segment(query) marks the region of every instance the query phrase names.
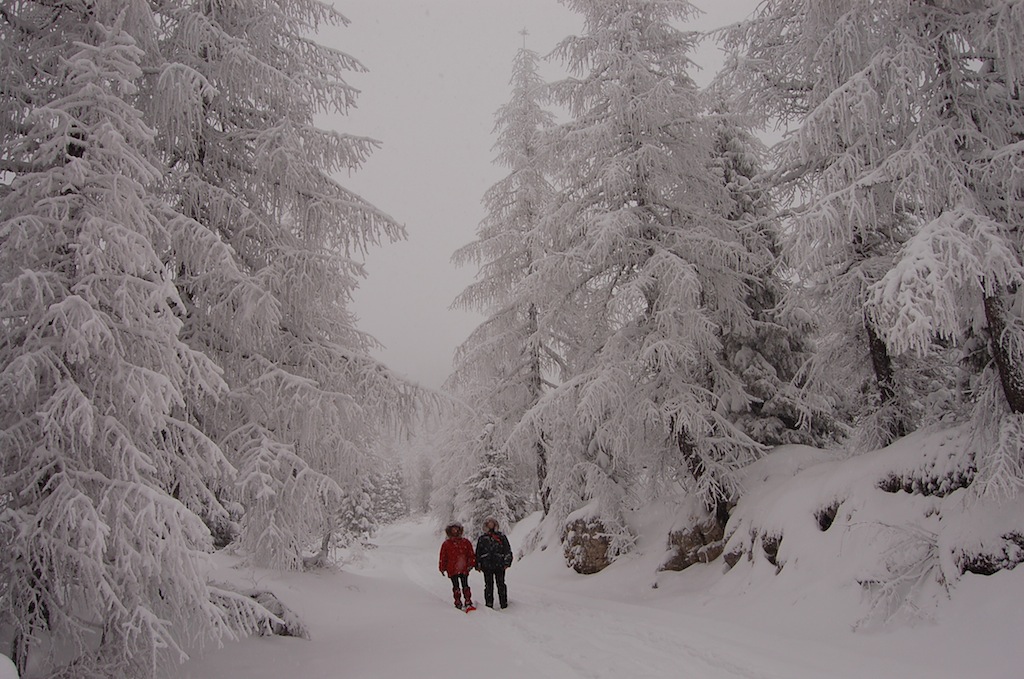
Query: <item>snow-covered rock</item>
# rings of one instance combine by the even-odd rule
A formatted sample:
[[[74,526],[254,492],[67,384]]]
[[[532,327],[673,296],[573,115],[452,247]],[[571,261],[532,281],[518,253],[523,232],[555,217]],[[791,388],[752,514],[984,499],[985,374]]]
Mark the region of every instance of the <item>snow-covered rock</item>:
[[[12,660],[5,655],[0,654],[0,679],[19,679],[19,674],[15,665]]]

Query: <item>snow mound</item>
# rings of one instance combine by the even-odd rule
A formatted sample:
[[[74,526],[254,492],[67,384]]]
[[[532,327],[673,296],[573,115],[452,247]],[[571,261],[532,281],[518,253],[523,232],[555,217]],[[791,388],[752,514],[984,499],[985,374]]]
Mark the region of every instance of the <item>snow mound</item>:
[[[12,660],[5,655],[0,654],[0,679],[19,679],[19,675],[16,667]]]
[[[726,578],[766,587],[783,587],[795,592],[805,592],[808,586],[851,595],[866,594],[867,612],[861,622],[884,622],[897,618],[928,617],[935,606],[948,599],[949,591],[968,573],[989,575],[1024,561],[1024,504],[1021,499],[997,501],[980,496],[970,487],[976,472],[967,434],[955,429],[913,434],[881,450],[845,459],[826,452],[798,447],[783,447],[747,468],[744,480],[746,492],[735,509],[728,526],[725,560],[733,569]]]

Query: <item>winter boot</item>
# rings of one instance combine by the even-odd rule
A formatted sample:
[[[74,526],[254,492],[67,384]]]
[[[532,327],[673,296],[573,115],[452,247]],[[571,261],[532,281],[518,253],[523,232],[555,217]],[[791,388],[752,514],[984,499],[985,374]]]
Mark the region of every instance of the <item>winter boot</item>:
[[[462,600],[461,593],[459,589],[453,589],[454,605],[457,608],[461,609],[463,608],[462,604]]]
[[[471,595],[471,590],[469,587],[465,587],[462,591],[465,601],[465,607],[468,608],[473,606]]]

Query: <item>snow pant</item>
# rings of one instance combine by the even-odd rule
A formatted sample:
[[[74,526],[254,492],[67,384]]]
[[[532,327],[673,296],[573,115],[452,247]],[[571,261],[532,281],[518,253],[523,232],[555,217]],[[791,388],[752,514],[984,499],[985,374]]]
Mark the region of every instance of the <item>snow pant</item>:
[[[468,574],[456,574],[450,576],[452,584],[454,602],[456,606],[461,607],[464,596],[466,606],[472,605],[471,592],[468,582]]]
[[[498,570],[483,570],[485,585],[485,605],[489,607],[493,607],[494,599],[494,592],[495,584],[497,587],[498,600],[501,608],[507,607],[507,590],[505,582],[505,568]]]

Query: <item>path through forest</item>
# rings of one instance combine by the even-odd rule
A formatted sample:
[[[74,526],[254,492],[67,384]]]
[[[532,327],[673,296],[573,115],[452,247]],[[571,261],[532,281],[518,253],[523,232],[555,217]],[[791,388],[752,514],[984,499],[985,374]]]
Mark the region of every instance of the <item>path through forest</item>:
[[[798,638],[762,619],[753,627],[702,614],[700,606],[668,610],[640,602],[632,605],[597,592],[582,597],[578,592],[560,591],[554,581],[514,565],[508,574],[511,606],[506,610],[481,609],[467,615],[452,607],[449,581],[437,571],[438,530],[428,521],[405,522],[382,530],[375,543],[342,569],[315,573],[274,575],[234,570],[233,576],[274,591],[303,617],[311,630],[311,639],[267,638],[248,639],[208,651],[169,673],[180,679],[310,679],[342,677],[351,679],[483,677],[490,679],[660,678],[695,679],[841,679],[932,676],[955,676],[963,668],[948,668],[948,675],[906,657],[867,652],[840,640]],[[482,603],[482,575],[471,575],[474,597]]]

